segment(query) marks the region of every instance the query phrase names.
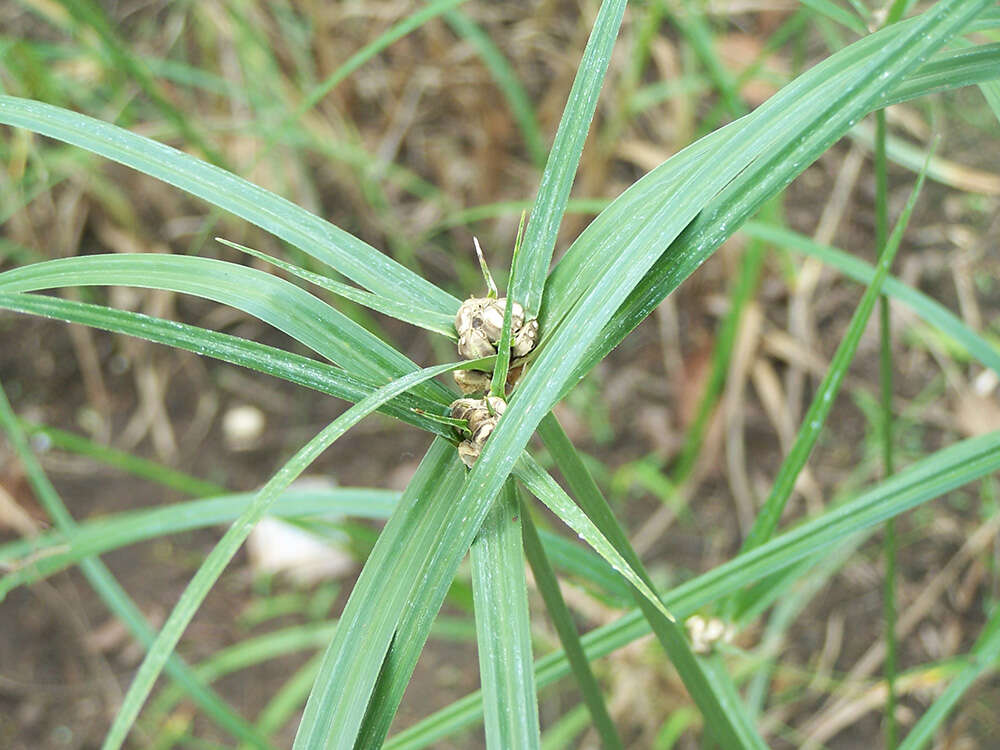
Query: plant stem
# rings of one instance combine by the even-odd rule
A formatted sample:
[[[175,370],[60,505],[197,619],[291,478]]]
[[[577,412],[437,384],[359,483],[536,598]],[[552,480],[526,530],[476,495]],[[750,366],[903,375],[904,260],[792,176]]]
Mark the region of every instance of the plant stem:
[[[883,594],[883,608],[886,645],[885,674],[887,685],[887,696],[885,710],[885,741],[887,750],[896,748],[898,731],[895,718],[897,647],[895,635],[896,613],[896,549],[895,518],[885,522],[883,549],[886,567]],[[893,384],[889,298],[883,293],[879,299],[880,343],[880,365],[879,370],[880,386],[881,418],[879,422],[883,462],[886,476],[894,474],[892,438],[893,427],[892,398]],[[876,185],[876,242],[880,254],[885,253],[888,234],[888,215],[886,155],[886,131],[885,110],[879,110],[876,114],[875,158],[874,162]]]

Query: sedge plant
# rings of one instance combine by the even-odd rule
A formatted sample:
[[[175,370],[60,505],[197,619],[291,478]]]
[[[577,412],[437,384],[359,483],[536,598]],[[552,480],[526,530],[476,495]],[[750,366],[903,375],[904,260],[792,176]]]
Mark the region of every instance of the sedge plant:
[[[249,368],[354,404],[305,444],[256,492],[238,495],[94,448],[89,451],[201,497],[190,502],[76,524],[33,456],[27,433],[40,429],[18,419],[6,397],[0,398],[0,421],[56,529],[0,548],[0,595],[75,565],[146,646],[146,652],[103,742],[106,750],[122,747],[164,672],[231,736],[249,747],[266,747],[283,718],[301,708],[294,748],[418,748],[482,720],[487,748],[541,748],[537,690],[570,673],[576,682],[588,719],[604,747],[624,747],[591,661],[651,632],[687,690],[695,710],[677,714],[670,730],[699,720],[707,741],[725,748],[766,748],[757,715],[766,680],[753,681],[744,696],[724,659],[690,639],[683,620],[706,611],[730,629],[748,626],[797,582],[823,579],[821,561],[858,543],[859,536],[907,510],[1000,469],[1000,433],[993,432],[944,447],[795,527],[781,529],[782,512],[814,446],[879,295],[897,298],[961,343],[984,366],[1000,373],[998,349],[944,309],[889,275],[924,174],[892,232],[880,230],[876,268],[776,227],[746,222],[869,113],[936,91],[975,83],[988,88],[1000,77],[1000,46],[967,35],[1000,27],[1000,15],[988,0],[943,0],[847,44],[745,115],[736,83],[716,63],[707,66],[735,120],[696,140],[642,177],[598,213],[554,265],[552,260],[587,136],[625,11],[625,0],[603,0],[547,155],[525,96],[484,33],[452,2],[433,3],[316,87],[305,110],[373,54],[438,13],[485,55],[514,109],[531,155],[545,166],[511,265],[496,352],[420,366],[352,317],[298,285],[250,266],[189,255],[135,254],[93,255],[24,264],[0,274],[0,308],[134,336]],[[685,279],[742,226],[755,238],[821,258],[868,288],[743,547],[731,560],[677,585],[658,590],[584,460],[552,412],[558,403]],[[289,633],[285,649],[324,647],[286,686],[255,724],[238,715],[205,683],[212,670],[192,670],[174,653],[187,626],[257,522],[267,514],[297,518],[333,511],[385,521],[336,625]],[[225,241],[336,297],[420,328],[454,347],[460,299],[359,238],[227,170],[191,122],[179,121],[204,160],[118,126],[40,101],[0,95],[0,121],[131,167],[263,229],[297,250],[299,264]],[[389,731],[446,595],[467,555],[470,562],[481,690],[391,736]],[[346,488],[312,494],[290,486],[355,425],[377,411],[430,434],[431,444],[402,494]],[[155,634],[98,557],[125,544],[216,523],[230,524]],[[235,308],[282,331],[319,358],[308,357],[224,333],[36,291],[98,285],[132,286],[193,295]],[[905,747],[922,747],[971,683],[1000,655],[1000,616],[995,611],[964,665],[958,665],[948,689],[903,741]],[[458,371],[486,373],[492,397],[505,400],[470,460],[461,461],[458,448],[471,436],[469,422],[450,410],[459,394],[438,378]],[[581,638],[558,585],[560,566],[590,579],[632,611]],[[149,71],[131,56],[93,6],[70,3],[74,18],[91,24],[161,108],[170,108]],[[528,562],[563,649],[534,660],[526,566]],[[535,522],[539,502],[581,538],[589,551],[567,547]],[[537,343],[523,358],[511,360],[516,324],[512,300],[538,329]],[[813,3],[817,11],[862,32],[867,24],[832,3]],[[700,19],[685,20],[703,60],[715,59]],[[760,262],[755,256],[738,299],[748,296]],[[536,434],[544,445],[547,464],[529,442]],[[654,22],[669,14],[654,2]]]

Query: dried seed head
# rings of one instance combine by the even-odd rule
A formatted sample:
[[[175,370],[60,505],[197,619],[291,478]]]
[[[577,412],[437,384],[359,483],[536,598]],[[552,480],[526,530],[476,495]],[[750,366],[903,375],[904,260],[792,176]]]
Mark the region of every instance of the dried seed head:
[[[728,625],[717,617],[705,618],[699,615],[693,615],[686,620],[685,624],[694,652],[700,654],[707,654],[713,651],[716,643],[721,641],[726,643],[730,642],[735,634],[735,629],[732,623]]]
[[[485,298],[470,298],[461,305],[455,319],[455,327],[459,337],[458,350],[460,355],[467,360],[496,354],[502,331],[507,302],[506,298],[495,299]],[[512,352],[515,357],[523,357],[535,347],[538,337],[538,325],[536,320],[526,321],[523,306],[513,301],[511,309],[511,330]]]
[[[476,370],[455,370],[453,373],[454,380],[463,394],[468,395],[487,392],[491,385],[491,374],[489,373]]]
[[[464,359],[470,360],[494,355],[497,353],[495,345],[489,341],[480,328],[470,328],[460,334],[458,342],[458,351],[460,356]]]
[[[524,357],[534,349],[537,344],[539,329],[537,320],[531,320],[521,326],[516,335],[512,337],[512,355],[516,358]]]
[[[482,399],[468,398],[459,399],[451,404],[451,417],[467,420],[471,437],[461,442],[458,449],[460,457],[467,466],[471,467],[479,455],[486,440],[492,432],[506,408],[506,402],[502,399],[493,395]]]
[[[507,298],[501,298],[493,301],[484,308],[481,317],[482,322],[481,329],[491,343],[498,344],[501,337],[504,317],[506,310]],[[524,313],[523,308],[519,303],[513,302],[511,312],[511,324],[512,338],[519,332],[524,324]]]
[[[462,303],[456,315],[454,324],[457,332],[461,335],[463,332],[481,324],[474,324],[475,319],[481,320],[482,314],[486,306],[493,301],[488,298],[477,298],[471,297]]]
[[[457,448],[458,454],[463,463],[470,468],[473,466],[481,451],[480,447],[476,444],[469,440],[465,440],[460,443]]]

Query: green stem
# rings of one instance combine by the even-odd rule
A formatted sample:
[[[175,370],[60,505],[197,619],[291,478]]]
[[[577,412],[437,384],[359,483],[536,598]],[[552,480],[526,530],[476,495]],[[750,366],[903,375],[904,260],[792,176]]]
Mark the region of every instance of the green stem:
[[[898,729],[895,718],[896,698],[897,647],[895,635],[896,611],[896,548],[895,519],[890,519],[885,523],[883,549],[886,567],[883,596],[883,608],[886,645],[885,674],[887,685],[887,697],[885,709],[885,734],[887,750],[894,750],[897,743]],[[880,433],[882,453],[886,476],[892,475],[894,471],[892,436],[893,425],[892,402],[893,379],[892,366],[890,309],[888,297],[884,293],[879,300],[880,342],[880,398],[881,406]],[[886,159],[886,123],[884,109],[876,112],[876,132],[874,158],[876,185],[876,241],[880,254],[885,253],[888,234],[888,189]]]
[[[542,543],[529,511],[529,506],[522,497],[521,508],[522,526],[525,555],[531,567],[538,590],[543,599],[573,672],[585,704],[605,750],[615,750],[623,747],[602,695],[599,685],[591,669],[573,622],[572,616],[562,596],[555,573],[543,548]]]

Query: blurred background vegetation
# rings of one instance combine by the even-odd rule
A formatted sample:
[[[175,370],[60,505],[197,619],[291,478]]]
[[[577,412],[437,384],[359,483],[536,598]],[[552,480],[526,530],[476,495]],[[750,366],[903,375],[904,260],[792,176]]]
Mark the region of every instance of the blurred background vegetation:
[[[83,112],[179,147],[262,185],[348,230],[461,297],[484,291],[471,236],[481,239],[495,274],[508,266],[519,215],[531,200],[598,4],[590,0],[519,2],[217,2],[0,0],[0,90]],[[718,564],[736,552],[863,289],[826,265],[743,233],[738,234],[574,391],[556,412],[576,444],[596,459],[592,467],[645,560],[664,585]],[[184,352],[60,323],[0,312],[0,376],[20,416],[238,490],[254,489],[303,441],[345,408],[338,402]],[[752,109],[802,70],[853,40],[873,18],[863,4],[761,0],[649,0],[630,5],[584,154],[558,253],[612,197],[692,140]],[[217,235],[317,269],[309,257],[167,185],[66,145],[6,127],[0,131],[0,268],[54,257],[121,252],[196,254],[258,264],[213,240]],[[896,266],[896,275],[944,304],[994,343],[1000,336],[1000,164],[996,115],[975,87],[917,100],[889,109],[890,213],[899,213],[932,135],[942,139]],[[98,744],[141,652],[72,571],[10,595],[0,609],[0,747],[89,748]],[[857,748],[880,738],[881,561],[877,534],[847,563],[832,564],[799,599],[802,615],[777,629],[774,650],[780,657],[761,722],[776,747],[798,747],[806,734],[828,748]],[[901,722],[920,714],[948,673],[948,657],[968,651],[1000,589],[997,567],[1000,490],[995,476],[900,518]],[[239,656],[213,673],[218,689],[246,716],[255,716],[322,644],[353,576],[303,586],[241,557],[212,593],[180,646],[190,662],[216,658],[235,645]],[[903,464],[951,441],[1000,427],[996,377],[901,306],[894,314],[898,463]],[[871,260],[875,257],[871,125],[862,122],[764,211],[760,221]],[[879,478],[878,338],[872,326],[792,504],[796,517]],[[663,655],[642,640],[597,664],[615,719],[632,747],[690,747],[697,718]],[[60,433],[36,434],[44,465],[78,519],[181,499],[183,493],[86,457]],[[469,588],[457,582],[396,723],[405,726],[477,687]],[[106,560],[154,623],[161,621],[218,533],[190,532],[113,552]],[[401,489],[412,473],[428,437],[376,416],[315,467],[340,484]],[[305,353],[297,343],[242,313],[166,292],[89,288],[66,294],[229,332]],[[990,747],[999,733],[1000,679],[994,676],[974,687],[940,735],[940,748]],[[209,747],[223,736],[188,705],[160,695],[143,715],[151,747]],[[45,522],[5,441],[0,444],[0,532],[10,539]],[[340,300],[338,306],[424,365],[450,359],[449,346]],[[571,686],[544,692],[541,717],[552,747],[589,745]],[[568,585],[564,592],[583,630],[615,619],[620,603]],[[351,523],[349,548],[361,559],[376,527]],[[539,654],[557,645],[541,616],[534,619]],[[248,639],[280,631],[300,635],[270,649]],[[478,732],[438,746],[477,748]],[[754,646],[764,633],[749,633],[733,650]],[[748,656],[744,675],[760,666]]]

